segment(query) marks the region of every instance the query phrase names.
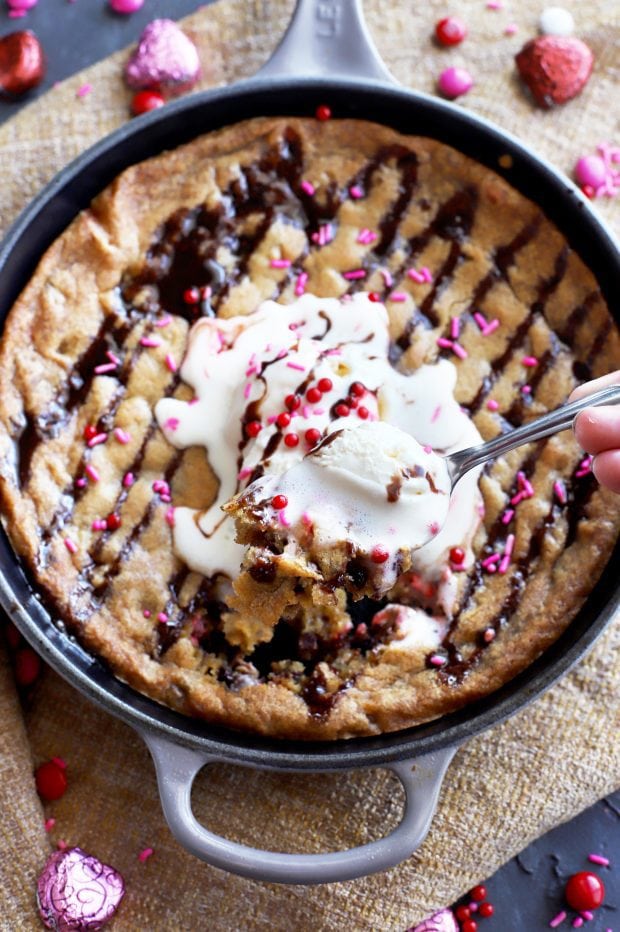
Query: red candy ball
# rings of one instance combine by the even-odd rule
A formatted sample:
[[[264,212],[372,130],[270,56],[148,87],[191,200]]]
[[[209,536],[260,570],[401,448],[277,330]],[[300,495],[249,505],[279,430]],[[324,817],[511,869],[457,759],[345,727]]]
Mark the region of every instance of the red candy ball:
[[[582,871],[571,876],[567,882],[565,889],[565,895],[568,905],[578,911],[592,910],[600,907],[604,899],[605,891],[604,884],[596,874],[588,871]]]
[[[352,383],[350,387],[350,394],[356,397],[362,397],[365,393],[366,390],[364,386],[361,382],[355,381],[357,382]]]
[[[321,392],[326,393],[332,390],[333,386],[331,379],[327,378],[321,378],[317,384],[318,388]]]
[[[91,424],[87,424],[84,428],[83,433],[84,438],[87,442],[94,438],[97,435],[98,431],[96,426]]]
[[[320,105],[316,108],[315,115],[317,120],[322,121],[326,121],[330,119],[332,115],[331,108],[326,105]]]
[[[40,765],[35,772],[35,781],[37,790],[41,798],[46,801],[53,801],[58,799],[63,796],[67,788],[67,779],[65,770],[53,761],[48,761]]]
[[[135,94],[131,103],[131,108],[134,115],[140,115],[161,107],[165,104],[164,97],[156,91],[144,90]]]
[[[465,553],[463,549],[459,547],[454,547],[450,549],[449,556],[450,562],[454,564],[459,565],[463,563],[465,559]],[[474,892],[472,890],[472,898],[475,900],[483,900],[486,895],[486,891],[479,897],[474,896]],[[479,886],[473,889],[479,891],[486,889],[482,886]]]
[[[300,407],[301,399],[299,395],[295,394],[290,394],[285,397],[285,405],[290,411],[295,410]]]
[[[277,426],[281,428],[286,428],[290,423],[291,419],[291,415],[287,412],[282,412],[277,416],[276,421]]]
[[[37,654],[29,647],[25,647],[16,651],[14,659],[14,673],[16,681],[19,686],[26,687],[32,685],[38,677],[41,671],[41,661]]]
[[[461,932],[477,932],[478,926],[474,920],[469,919],[464,921],[461,926]]]
[[[200,290],[196,287],[190,287],[183,292],[183,299],[185,303],[190,304],[197,304],[200,299]]]
[[[466,906],[462,905],[456,908],[455,914],[457,918],[461,923],[471,918],[471,914],[470,909]]]
[[[311,403],[316,403],[320,401],[322,397],[322,393],[318,387],[312,387],[307,390],[306,395],[307,400]]]
[[[487,902],[484,902],[479,906],[478,913],[482,918],[487,918],[491,917],[494,913],[494,908],[492,904]]]
[[[435,30],[435,35],[439,43],[445,46],[454,46],[460,44],[466,37],[468,33],[466,25],[457,17],[450,16],[442,19],[436,23]]]
[[[371,292],[369,293],[368,294],[368,298],[371,302],[376,303],[381,301],[381,296],[379,293],[375,292]]]
[[[370,555],[373,562],[377,564],[381,564],[386,562],[389,556],[389,552],[383,547],[378,545],[373,548]]]
[[[359,406],[357,410],[357,413],[358,417],[364,420],[368,418],[370,413],[368,409],[364,406]]]
[[[260,432],[262,430],[262,426],[259,421],[254,420],[249,422],[245,425],[245,432],[247,436],[253,438],[257,436]]]
[[[321,432],[316,428],[311,428],[306,431],[304,436],[306,442],[310,448],[313,448],[319,441],[321,437]]]
[[[284,441],[285,445],[291,448],[296,447],[299,442],[299,436],[295,433],[290,433],[284,436]]]
[[[470,895],[472,900],[479,902],[483,901],[486,897],[487,893],[486,889],[484,885],[477,885],[471,890]],[[464,555],[463,550],[460,551],[463,555],[460,560],[453,559],[452,555],[453,551],[451,549],[450,553],[450,557],[453,562],[460,562],[464,559]],[[453,548],[453,550],[460,550],[460,548]]]
[[[345,417],[349,416],[350,412],[349,406],[343,403],[340,403],[335,406],[334,410],[335,414],[339,417]]]
[[[282,494],[279,494],[274,496],[271,503],[274,509],[278,510],[283,510],[288,504],[288,500],[286,496]]]
[[[106,524],[107,530],[112,531],[116,530],[121,527],[122,521],[119,515],[114,513],[112,513],[106,517]]]

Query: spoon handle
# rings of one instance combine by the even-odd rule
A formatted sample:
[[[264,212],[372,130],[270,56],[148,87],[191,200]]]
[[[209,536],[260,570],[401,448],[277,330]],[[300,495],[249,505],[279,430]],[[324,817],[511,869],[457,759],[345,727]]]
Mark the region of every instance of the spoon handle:
[[[453,487],[465,473],[476,466],[506,453],[518,446],[533,442],[570,427],[579,412],[591,406],[620,404],[620,384],[564,405],[524,425],[500,435],[485,443],[451,454],[446,458]]]

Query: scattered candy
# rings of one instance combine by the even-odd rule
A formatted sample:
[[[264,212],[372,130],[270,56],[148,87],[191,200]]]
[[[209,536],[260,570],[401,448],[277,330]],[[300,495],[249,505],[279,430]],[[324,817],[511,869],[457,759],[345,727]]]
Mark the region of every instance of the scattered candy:
[[[578,911],[584,911],[598,908],[602,904],[605,893],[605,888],[603,883],[597,875],[588,871],[583,871],[572,875],[566,883],[565,896],[569,906]]]
[[[601,855],[593,853],[588,855],[588,860],[592,863],[602,866],[609,867],[610,863],[609,859]]]
[[[575,167],[575,176],[583,191],[590,198],[603,196],[612,197],[620,191],[620,148],[603,142],[597,148],[597,154],[585,156],[579,159]]]
[[[567,915],[566,911],[562,911],[556,915],[549,923],[549,927],[554,928],[558,926],[566,919]]]
[[[587,45],[577,38],[560,36],[542,36],[527,42],[515,57],[517,68],[521,78],[529,89],[536,103],[545,110],[555,105],[564,104],[579,94],[589,79],[593,65],[593,54]]]
[[[139,852],[138,856],[138,860],[143,863],[147,861],[154,853],[154,849],[152,847],[148,847]]]
[[[442,94],[451,99],[454,99],[465,94],[470,90],[474,83],[473,78],[466,69],[457,67],[449,67],[443,71],[439,77],[438,86]]]
[[[450,909],[442,909],[431,916],[415,927],[407,931],[409,932],[459,932],[459,927],[454,915]]]
[[[46,70],[45,59],[42,47],[37,37],[29,30],[10,33],[0,38],[0,95],[19,96],[39,85],[43,79]]]
[[[27,11],[37,6],[38,0],[5,0],[10,11],[8,16],[14,18],[26,15]]]
[[[578,182],[583,185],[589,185],[596,189],[604,183],[606,175],[606,168],[603,159],[596,155],[589,155],[579,159],[575,168],[575,175]]]
[[[50,760],[40,765],[35,771],[35,782],[37,791],[42,799],[46,801],[55,801],[63,796],[67,788],[67,779],[65,768],[60,766],[55,760]]]
[[[457,17],[450,16],[442,19],[435,24],[435,35],[438,42],[445,46],[454,46],[460,44],[466,37],[468,33],[467,27],[463,21]]]
[[[161,107],[166,103],[163,97],[159,92],[145,90],[135,94],[131,103],[131,109],[133,114],[137,116]]]
[[[332,117],[332,112],[329,106],[325,105],[319,105],[316,109],[315,114],[316,120],[323,122],[328,120]]]
[[[561,7],[554,6],[543,9],[538,22],[539,31],[545,35],[568,36],[573,34],[575,27],[573,16],[569,11]]]
[[[37,903],[41,917],[46,927],[57,930],[82,930],[90,932],[101,929],[115,914],[125,892],[123,877],[112,867],[102,863],[76,846],[53,852],[48,859],[37,883]]]
[[[108,0],[110,8],[115,12],[121,14],[131,14],[141,9],[144,4],[144,0]]]
[[[189,89],[197,81],[200,71],[200,63],[198,53],[195,45],[173,20],[167,19],[156,19],[147,25],[142,33],[138,45],[125,66],[125,79],[128,86],[135,89],[165,89],[170,92],[177,92]]]

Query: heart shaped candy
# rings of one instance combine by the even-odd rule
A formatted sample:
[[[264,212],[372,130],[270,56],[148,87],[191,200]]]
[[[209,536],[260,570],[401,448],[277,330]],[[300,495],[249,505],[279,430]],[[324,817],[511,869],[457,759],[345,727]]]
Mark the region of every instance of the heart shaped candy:
[[[166,89],[170,91],[186,90],[197,81],[200,71],[200,63],[197,50],[194,44],[174,21],[166,19],[156,19],[146,26],[142,33],[137,47],[131,56],[125,67],[125,79],[129,87],[136,89]]]
[[[538,105],[546,110],[555,105],[565,103],[579,94],[589,79],[593,65],[593,54],[587,45],[579,39],[573,37],[553,35],[545,35],[529,41],[515,57],[517,68],[522,79],[529,89]]]
[[[458,924],[453,913],[450,909],[442,909],[425,920],[417,926],[408,932],[458,932]]]
[[[12,96],[18,96],[37,86],[43,79],[45,72],[45,60],[42,47],[37,37],[28,29],[7,34],[0,38],[0,94]]]
[[[96,858],[88,855],[78,847],[53,852],[49,857],[37,884],[37,901],[41,917],[46,927],[62,932],[95,932],[103,927],[114,915],[124,895],[125,890],[123,878],[114,868],[101,862]]]

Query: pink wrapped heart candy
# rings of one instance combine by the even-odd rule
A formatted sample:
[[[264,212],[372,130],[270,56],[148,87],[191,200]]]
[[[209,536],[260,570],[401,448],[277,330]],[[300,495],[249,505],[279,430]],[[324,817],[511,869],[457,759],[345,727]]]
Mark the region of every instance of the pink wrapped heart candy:
[[[173,20],[166,19],[156,19],[146,26],[141,35],[138,45],[125,66],[125,81],[131,89],[165,89],[171,92],[179,92],[189,89],[198,79],[200,72],[200,61],[195,45]]]
[[[409,932],[459,932],[459,927],[454,915],[450,909],[442,909],[425,920],[414,928],[407,931]]]
[[[78,847],[53,852],[49,857],[37,884],[37,901],[40,914],[46,927],[61,932],[95,932],[100,929],[114,916],[125,891],[124,879],[113,867],[104,864]]]

